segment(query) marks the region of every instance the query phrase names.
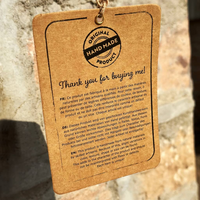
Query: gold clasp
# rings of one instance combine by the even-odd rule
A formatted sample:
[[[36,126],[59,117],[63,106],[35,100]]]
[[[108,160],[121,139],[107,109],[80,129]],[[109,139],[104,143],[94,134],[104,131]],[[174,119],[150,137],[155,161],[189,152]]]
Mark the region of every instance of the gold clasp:
[[[96,0],[97,4],[97,7],[100,8],[98,15],[95,17],[95,22],[97,25],[101,25],[104,21],[104,14],[106,6],[109,4],[109,0]]]

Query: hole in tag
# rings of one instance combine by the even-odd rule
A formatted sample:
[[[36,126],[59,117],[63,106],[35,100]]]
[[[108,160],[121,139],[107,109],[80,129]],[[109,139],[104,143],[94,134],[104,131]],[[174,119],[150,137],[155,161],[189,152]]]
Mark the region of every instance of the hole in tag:
[[[95,22],[97,25],[101,25],[104,21],[104,17],[103,14],[98,14],[95,18]]]

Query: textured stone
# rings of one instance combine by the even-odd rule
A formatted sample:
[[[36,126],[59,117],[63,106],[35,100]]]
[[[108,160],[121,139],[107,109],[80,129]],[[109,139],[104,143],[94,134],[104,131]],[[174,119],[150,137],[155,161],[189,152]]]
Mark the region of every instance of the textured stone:
[[[163,34],[162,37],[160,44],[159,65],[159,80],[158,78],[159,89],[166,90],[168,90],[174,88],[179,89],[183,88],[192,87],[192,85],[190,77],[190,70],[189,66],[190,60],[190,48],[188,26],[188,20],[184,20],[184,21],[177,22],[177,26],[173,29]]]
[[[162,123],[167,122],[174,119],[182,114],[183,114],[189,110],[193,110],[194,105],[194,101],[190,98],[184,98],[180,99],[171,103],[166,104],[162,105],[160,105],[158,109],[159,123]]]
[[[160,199],[167,200],[181,200],[179,199],[184,200],[198,200],[197,196],[196,195],[197,185],[194,181],[193,183],[184,185],[180,188],[176,190],[176,193],[174,194],[169,195],[169,191],[167,195],[165,192],[161,195]]]
[[[83,189],[79,191],[73,192],[65,195],[59,200],[83,200],[87,199],[92,200],[112,200],[112,194],[110,190],[108,188],[105,183],[97,185],[84,189]]]
[[[106,200],[185,200],[197,200],[197,186],[196,182],[193,140],[192,111],[193,106],[192,93],[192,87],[189,64],[190,56],[187,14],[187,1],[185,0],[110,0],[110,7],[129,5],[155,3],[161,6],[162,14],[158,79],[159,128],[160,132],[161,158],[161,164],[154,170],[149,171],[129,176],[116,180],[94,186],[61,196],[55,195],[52,189],[44,130],[42,111],[36,62],[34,48],[32,32],[32,20],[35,15],[42,13],[63,11],[73,9],[88,9],[95,8],[96,0],[20,0],[0,0],[0,11],[1,15],[0,26],[1,30],[0,35],[0,108],[0,156],[1,161],[0,166],[0,199],[15,200],[35,200],[39,199],[50,200],[56,199],[69,200],[77,199]],[[17,146],[12,143],[12,139],[17,142]],[[5,118],[10,121],[5,123]]]

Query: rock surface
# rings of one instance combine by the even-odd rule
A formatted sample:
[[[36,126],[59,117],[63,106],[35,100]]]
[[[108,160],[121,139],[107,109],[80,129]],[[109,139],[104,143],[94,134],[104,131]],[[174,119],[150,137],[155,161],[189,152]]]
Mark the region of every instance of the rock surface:
[[[66,200],[80,199],[104,200],[197,200],[197,189],[194,150],[193,125],[193,111],[194,103],[192,97],[192,84],[190,76],[190,54],[187,13],[187,0],[142,0],[138,1],[134,0],[110,0],[110,7],[117,6],[153,3],[160,5],[162,10],[162,18],[160,44],[158,81],[159,115],[159,125],[161,152],[161,162],[157,169],[121,178],[116,180],[94,186],[61,196],[54,194],[52,188],[51,177],[45,140],[44,128],[40,95],[32,31],[32,20],[35,15],[42,13],[55,12],[73,9],[91,9],[95,7],[95,0],[50,0],[46,1],[42,0],[0,0],[0,7],[1,18],[0,23],[0,117],[0,159],[0,199],[17,200],[36,200],[40,199],[49,200],[57,199]]]

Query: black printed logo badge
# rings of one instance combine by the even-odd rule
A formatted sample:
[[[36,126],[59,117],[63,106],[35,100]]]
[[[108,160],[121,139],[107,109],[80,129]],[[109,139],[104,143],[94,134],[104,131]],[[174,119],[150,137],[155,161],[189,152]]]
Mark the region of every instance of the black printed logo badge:
[[[116,61],[120,54],[121,48],[121,42],[120,38],[117,33],[113,29],[106,27],[99,27],[90,32],[87,36],[84,42],[83,48],[84,52],[84,55],[87,61],[93,66],[98,68],[102,68],[107,67],[111,65]]]

